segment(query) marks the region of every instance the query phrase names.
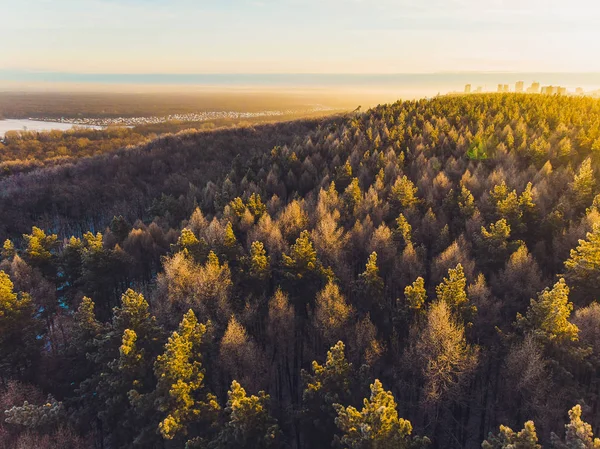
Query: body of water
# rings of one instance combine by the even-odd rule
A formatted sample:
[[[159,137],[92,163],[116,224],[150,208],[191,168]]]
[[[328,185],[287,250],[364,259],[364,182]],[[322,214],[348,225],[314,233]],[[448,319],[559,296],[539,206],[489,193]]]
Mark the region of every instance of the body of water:
[[[4,137],[5,133],[9,131],[44,131],[59,130],[63,131],[72,129],[74,125],[69,123],[51,122],[26,119],[8,119],[4,120],[0,120],[0,137]],[[79,127],[101,129],[104,127],[87,125],[86,126],[76,125]]]

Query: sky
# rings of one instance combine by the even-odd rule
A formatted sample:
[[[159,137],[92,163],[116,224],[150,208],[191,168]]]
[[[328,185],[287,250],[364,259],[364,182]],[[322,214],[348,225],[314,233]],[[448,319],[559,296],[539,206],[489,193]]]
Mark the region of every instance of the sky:
[[[480,71],[503,72],[600,72],[600,1],[595,0],[46,0],[0,0],[0,71],[26,71],[88,73],[415,73]]]

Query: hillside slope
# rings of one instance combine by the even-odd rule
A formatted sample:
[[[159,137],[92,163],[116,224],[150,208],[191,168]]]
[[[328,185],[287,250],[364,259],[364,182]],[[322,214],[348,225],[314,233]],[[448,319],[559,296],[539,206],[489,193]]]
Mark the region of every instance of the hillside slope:
[[[369,448],[479,448],[537,447],[594,447],[593,431],[599,429],[600,347],[600,101],[592,99],[509,94],[446,97],[385,105],[344,118],[171,137],[140,149],[2,182],[3,232],[17,233],[46,213],[48,223],[4,244],[0,269],[0,294],[7,313],[0,315],[0,376],[11,386],[0,397],[7,408],[28,399],[31,405],[12,409],[1,428],[10,442],[67,438],[77,447],[131,448]],[[108,223],[112,213],[119,213],[105,230],[78,234],[89,223]],[[61,242],[52,229],[71,229],[78,235]]]
[[[112,216],[122,214],[132,221],[149,216],[147,210],[154,199],[162,194],[178,197],[196,189],[202,189],[208,181],[216,181],[227,171],[236,155],[241,162],[261,152],[268,151],[274,146],[288,144],[318,126],[321,120],[300,120],[291,122],[204,132],[184,132],[174,135],[162,136],[146,145],[124,149],[99,156],[83,158],[70,163],[0,178],[0,208],[3,218],[0,228],[0,237],[22,234],[35,225],[63,234],[86,232],[89,226],[100,227],[106,226]],[[178,220],[184,217],[178,214]]]

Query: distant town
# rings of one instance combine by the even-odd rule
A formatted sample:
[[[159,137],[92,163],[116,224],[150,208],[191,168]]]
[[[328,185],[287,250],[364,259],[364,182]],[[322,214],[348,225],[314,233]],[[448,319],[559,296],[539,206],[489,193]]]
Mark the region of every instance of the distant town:
[[[580,96],[587,95],[596,96],[600,95],[600,91],[595,91],[586,93],[582,87],[578,87],[573,91],[568,91],[566,87],[562,86],[546,85],[542,86],[539,82],[534,82],[528,87],[526,89],[524,81],[517,81],[514,86],[514,90],[511,89],[509,84],[498,84],[495,92],[502,93],[514,92],[517,93],[540,94],[547,95],[576,95]],[[472,87],[472,84],[466,84],[464,90],[464,94],[489,92],[489,90],[485,90],[483,86]]]
[[[175,114],[164,116],[132,117],[121,117],[99,118],[95,117],[77,118],[65,118],[59,119],[48,117],[40,117],[30,118],[30,120],[34,120],[47,122],[66,123],[74,125],[89,126],[127,126],[131,127],[135,126],[161,123],[173,121],[186,122],[199,122],[220,119],[247,119],[259,117],[275,117],[294,114],[301,112],[309,112],[332,111],[335,109],[325,106],[319,105],[315,105],[305,110],[270,110],[255,112],[215,111],[208,111],[195,113]]]

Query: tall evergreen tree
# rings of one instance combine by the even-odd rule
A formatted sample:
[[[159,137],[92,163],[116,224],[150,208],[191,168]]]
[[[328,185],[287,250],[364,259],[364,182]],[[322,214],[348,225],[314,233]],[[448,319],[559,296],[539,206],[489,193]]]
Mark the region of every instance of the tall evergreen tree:
[[[173,332],[164,348],[164,353],[157,358],[154,367],[154,372],[157,380],[156,393],[156,407],[162,416],[158,428],[163,438],[167,440],[175,440],[179,444],[195,437],[204,436],[211,423],[215,420],[220,408],[215,396],[206,391],[205,380],[205,373],[202,367],[202,348],[203,340],[207,332],[207,326],[198,322],[194,313],[190,310],[184,316],[177,331]]]

